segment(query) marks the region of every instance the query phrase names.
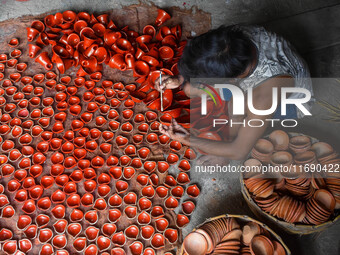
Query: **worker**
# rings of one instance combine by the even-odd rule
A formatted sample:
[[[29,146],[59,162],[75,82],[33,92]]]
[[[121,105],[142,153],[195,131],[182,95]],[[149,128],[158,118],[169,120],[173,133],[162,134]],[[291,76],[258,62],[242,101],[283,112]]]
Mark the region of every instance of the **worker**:
[[[309,91],[313,96],[312,85],[308,68],[305,62],[297,53],[291,44],[282,37],[261,27],[255,26],[222,26],[189,40],[185,48],[178,65],[180,75],[174,76],[163,75],[161,86],[158,79],[155,85],[157,90],[172,89],[181,87],[187,96],[191,98],[197,97],[204,93],[200,83],[190,84],[190,78],[227,78],[235,81],[236,85],[246,93],[249,88],[253,88],[253,104],[255,109],[266,110],[272,107],[272,89],[274,88],[293,87],[303,88]],[[231,139],[227,141],[217,141],[200,138],[189,132],[174,121],[170,126],[161,125],[160,131],[173,139],[209,154],[233,160],[240,160],[244,159],[260,137],[262,137],[269,123],[265,122],[263,126],[256,128],[249,126],[237,125],[230,127],[229,134]],[[289,119],[297,119],[305,115],[293,105],[287,105],[287,112],[285,116],[280,116],[280,111],[278,110],[272,114],[264,116],[255,115],[246,107],[244,116],[229,115],[229,119],[236,121],[258,119],[263,120],[272,118]],[[219,96],[228,103],[230,111],[232,112],[232,97],[229,89],[220,89]],[[298,93],[291,93],[289,98],[298,98],[302,96]],[[312,100],[304,106],[310,111]]]

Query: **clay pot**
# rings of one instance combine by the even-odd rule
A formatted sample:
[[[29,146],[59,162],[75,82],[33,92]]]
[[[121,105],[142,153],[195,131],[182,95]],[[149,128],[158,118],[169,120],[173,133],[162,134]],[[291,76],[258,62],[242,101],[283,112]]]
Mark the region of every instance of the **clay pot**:
[[[281,165],[288,166],[292,164],[293,159],[292,155],[288,152],[283,151],[279,151],[272,154],[271,159],[271,164],[278,166]],[[288,142],[287,145],[288,147]]]
[[[149,66],[146,62],[142,61],[137,61],[135,62],[134,71],[134,75],[138,77],[143,77],[148,75],[150,71],[150,67]]]
[[[122,71],[125,71],[127,67],[126,63],[125,62],[124,56],[121,54],[116,54],[112,56],[109,62],[109,66],[112,68],[116,68]]]
[[[31,58],[35,58],[35,57],[41,49],[38,45],[33,44],[29,44],[28,47],[28,56]]]
[[[132,47],[131,43],[127,40],[123,38],[118,38],[115,42],[111,47],[114,51],[120,54],[124,54],[131,51]]]
[[[252,253],[257,254],[265,253],[266,254],[274,254],[274,247],[271,241],[266,237],[262,235],[256,235],[252,240],[250,245],[250,249]]]
[[[296,137],[292,137],[289,142],[289,149],[293,151],[295,153],[301,153],[310,149],[311,145],[311,141],[309,137],[305,136],[294,136]]]
[[[46,52],[42,52],[44,53],[39,54],[37,58],[36,57],[35,62],[37,62],[41,64],[46,70],[51,70],[53,67],[53,65],[51,61],[48,56],[48,53]]]
[[[36,29],[31,27],[30,28],[26,28],[27,32],[27,40],[30,42],[32,42],[40,32]]]
[[[164,46],[160,48],[159,49],[159,55],[162,60],[167,61],[173,58],[174,54],[174,51],[168,46]]]
[[[166,21],[172,17],[168,14],[168,13],[161,9],[158,9],[158,14],[155,21],[155,25],[159,27],[160,26]]]
[[[80,32],[80,37],[84,42],[84,49],[86,49],[94,43],[97,38],[93,29],[89,27],[84,27]]]
[[[65,10],[62,14],[63,22],[69,23],[73,23],[76,19],[77,18],[77,14],[75,12],[68,10],[66,12]]]
[[[67,40],[67,44],[70,45],[70,46],[76,48],[80,41],[80,39],[79,35],[75,33],[70,33],[72,34],[68,35]]]
[[[289,137],[287,133],[281,130],[275,130],[277,131],[273,131],[269,136],[270,141],[273,143],[274,147],[274,149],[278,151],[282,150],[286,150],[288,149],[289,141]]]
[[[106,30],[106,32],[104,34],[104,41],[106,45],[110,47],[121,37],[121,33],[119,32],[115,32],[110,30]]]
[[[156,29],[151,25],[146,25],[143,29],[143,34],[147,35],[151,35],[149,36],[154,37],[156,33]]]
[[[165,239],[163,235],[158,233],[154,235],[151,240],[151,246],[155,249],[160,249],[164,247],[165,243]]]
[[[10,39],[10,41],[8,42],[8,46],[12,48],[14,48],[18,46],[19,44],[19,39],[15,38],[14,38]]]

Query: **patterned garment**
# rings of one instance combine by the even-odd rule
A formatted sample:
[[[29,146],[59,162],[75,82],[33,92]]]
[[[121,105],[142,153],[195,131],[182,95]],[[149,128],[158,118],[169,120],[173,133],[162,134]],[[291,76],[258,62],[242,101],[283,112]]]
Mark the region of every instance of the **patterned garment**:
[[[313,92],[312,83],[308,67],[304,60],[298,55],[293,46],[282,37],[266,30],[262,27],[254,26],[240,26],[240,29],[250,38],[257,48],[258,58],[258,62],[254,71],[240,83],[240,87],[245,91],[249,88],[254,88],[258,86],[267,79],[282,75],[291,75],[295,80],[295,87],[304,88],[310,91],[313,97]],[[294,93],[288,98],[303,98],[304,94]],[[229,100],[225,96],[229,92],[223,91],[220,96],[227,101]],[[308,103],[304,106],[310,111],[313,99]],[[300,110],[297,110],[297,117],[300,118],[304,116]]]

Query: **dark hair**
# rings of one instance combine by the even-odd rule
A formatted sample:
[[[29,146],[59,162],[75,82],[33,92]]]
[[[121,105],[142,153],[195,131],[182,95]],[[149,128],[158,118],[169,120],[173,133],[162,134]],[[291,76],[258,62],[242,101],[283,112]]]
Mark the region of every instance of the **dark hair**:
[[[236,26],[222,26],[192,39],[187,43],[182,56],[179,62],[179,72],[187,81],[191,78],[207,78],[211,77],[222,78],[234,78],[243,73],[252,60],[252,43],[248,37]]]

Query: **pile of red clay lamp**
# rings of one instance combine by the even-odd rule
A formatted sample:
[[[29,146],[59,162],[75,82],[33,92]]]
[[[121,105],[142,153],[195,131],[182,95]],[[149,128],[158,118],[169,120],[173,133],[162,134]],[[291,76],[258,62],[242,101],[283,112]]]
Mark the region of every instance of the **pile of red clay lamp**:
[[[171,16],[160,9],[155,24],[159,28],[157,32],[153,25],[145,25],[142,36],[126,27],[119,30],[106,14],[95,16],[82,12],[77,14],[72,11],[47,16],[43,21],[33,21],[27,32],[29,43],[29,56],[45,67],[46,72],[29,76],[24,74],[30,63],[20,62],[21,52],[19,39],[9,39],[9,52],[0,54],[0,174],[0,250],[8,254],[25,254],[58,255],[83,253],[87,255],[98,254],[146,254],[174,254],[170,251],[177,247],[181,239],[181,229],[188,224],[200,191],[197,185],[189,183],[190,160],[196,157],[195,152],[159,132],[159,123],[170,124],[171,118],[180,116],[183,107],[172,107],[178,103],[170,90],[164,92],[164,109],[170,109],[168,113],[159,114],[160,103],[159,94],[152,86],[161,71],[167,74],[177,73],[177,62],[186,42],[180,42],[181,30],[179,26],[171,28],[160,25]],[[122,71],[131,69],[139,86],[102,79],[103,63]],[[71,66],[79,67],[76,76],[68,75],[67,71]],[[143,109],[142,100],[150,109]],[[52,54],[48,53],[48,47],[52,47]]]

